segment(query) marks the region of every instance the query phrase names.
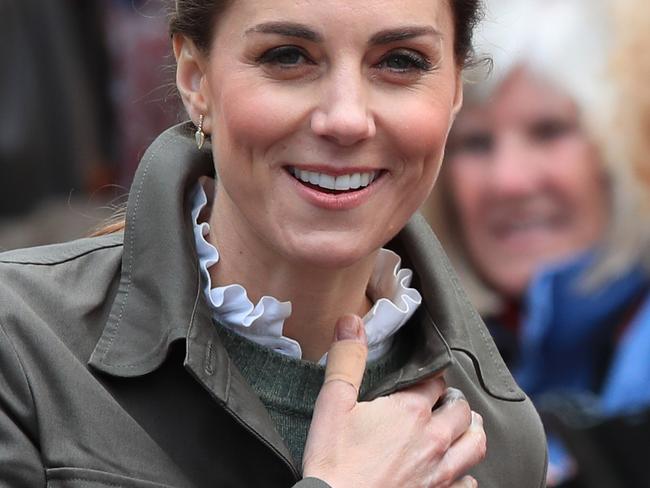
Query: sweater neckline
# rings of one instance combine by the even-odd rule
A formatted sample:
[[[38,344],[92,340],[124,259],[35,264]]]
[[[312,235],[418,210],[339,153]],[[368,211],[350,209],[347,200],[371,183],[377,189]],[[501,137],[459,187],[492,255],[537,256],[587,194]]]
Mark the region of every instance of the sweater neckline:
[[[213,287],[208,269],[218,263],[220,256],[217,248],[206,240],[210,227],[207,222],[198,222],[199,215],[207,203],[207,196],[201,184],[197,182],[191,194],[193,233],[199,260],[200,271],[203,276],[203,292],[211,309],[214,321],[233,332],[276,352],[297,359],[302,359],[302,351],[298,342],[283,335],[284,321],[292,314],[291,302],[282,302],[271,296],[264,296],[254,305],[249,298],[246,289],[238,283]],[[420,293],[410,286],[413,275],[412,270],[401,267],[401,258],[391,250],[382,248],[378,254],[374,269],[366,293],[373,303],[372,308],[363,318],[368,339],[368,362],[375,361],[383,356],[391,347],[395,333],[409,320],[423,300]],[[326,353],[319,361],[322,366],[326,361]]]

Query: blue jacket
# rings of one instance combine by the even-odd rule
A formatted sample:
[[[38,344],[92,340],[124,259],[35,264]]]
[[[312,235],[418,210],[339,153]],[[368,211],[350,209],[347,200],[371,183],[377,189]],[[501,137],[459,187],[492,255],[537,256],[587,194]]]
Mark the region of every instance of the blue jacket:
[[[596,257],[591,251],[569,262],[546,269],[532,281],[526,299],[526,311],[521,324],[518,361],[514,366],[514,374],[522,388],[533,398],[545,393],[561,391],[594,396],[594,406],[603,414],[616,414],[627,413],[650,406],[650,302],[648,298],[649,276],[636,267],[590,291],[581,286],[581,279]],[[603,371],[603,361],[608,363]]]

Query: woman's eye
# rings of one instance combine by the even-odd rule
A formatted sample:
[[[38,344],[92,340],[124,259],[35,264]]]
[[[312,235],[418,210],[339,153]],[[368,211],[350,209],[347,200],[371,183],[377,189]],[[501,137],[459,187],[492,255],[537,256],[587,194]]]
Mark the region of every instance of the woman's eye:
[[[406,72],[414,70],[421,71],[428,71],[433,68],[432,63],[424,56],[411,50],[399,50],[391,52],[387,55],[379,62],[378,67],[398,72]]]
[[[551,142],[568,134],[575,129],[575,125],[559,120],[548,119],[550,120],[542,120],[532,124],[529,128],[529,133],[531,138],[540,142]]]
[[[311,63],[306,53],[301,48],[294,46],[279,46],[271,49],[263,53],[258,59],[258,63],[265,64],[276,65],[286,67],[291,67],[306,63]]]
[[[488,132],[477,132],[460,136],[450,144],[450,150],[454,153],[463,153],[475,155],[486,155],[492,151],[494,144],[494,137]]]

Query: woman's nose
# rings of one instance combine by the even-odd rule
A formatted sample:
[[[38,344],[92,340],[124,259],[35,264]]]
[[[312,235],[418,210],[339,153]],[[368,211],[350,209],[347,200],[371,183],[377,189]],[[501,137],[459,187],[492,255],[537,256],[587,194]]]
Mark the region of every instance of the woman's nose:
[[[535,156],[525,142],[512,137],[502,139],[495,149],[493,156],[491,176],[490,180],[493,191],[501,197],[519,197],[526,196],[536,191],[540,180],[540,169]]]
[[[376,128],[374,118],[368,107],[366,90],[362,77],[344,73],[325,82],[323,88],[322,97],[318,106],[314,111],[311,118],[311,129],[318,135],[326,138],[342,146],[350,146],[374,136],[376,132]]]

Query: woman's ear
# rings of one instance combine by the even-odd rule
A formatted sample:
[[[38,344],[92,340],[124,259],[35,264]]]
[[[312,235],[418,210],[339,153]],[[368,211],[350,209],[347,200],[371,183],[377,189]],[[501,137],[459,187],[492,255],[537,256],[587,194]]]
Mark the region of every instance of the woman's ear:
[[[464,85],[463,80],[462,69],[458,69],[456,74],[455,87],[455,94],[452,109],[452,120],[456,120],[455,119],[458,113],[462,107],[463,101],[463,91]]]
[[[208,87],[206,80],[206,71],[207,65],[204,54],[197,48],[193,41],[182,35],[173,35],[173,49],[177,64],[176,73],[176,84],[186,110],[194,123],[198,125],[200,116],[204,115],[203,130],[206,134],[210,134],[210,103]]]

